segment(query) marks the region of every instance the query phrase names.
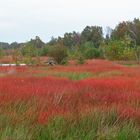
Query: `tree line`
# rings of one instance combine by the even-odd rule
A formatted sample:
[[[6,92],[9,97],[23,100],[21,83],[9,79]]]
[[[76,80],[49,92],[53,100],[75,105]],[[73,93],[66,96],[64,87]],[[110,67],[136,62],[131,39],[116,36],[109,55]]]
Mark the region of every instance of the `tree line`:
[[[32,39],[28,42],[24,43],[19,43],[15,42],[10,44],[6,43],[0,43],[0,58],[4,55],[12,55],[16,62],[21,60],[23,56],[26,63],[34,63],[33,57],[38,58],[35,60],[39,63],[40,59],[39,61],[40,56],[49,56],[55,59],[56,62],[60,64],[65,64],[68,60],[69,59],[76,59],[78,63],[84,63],[84,60],[87,59],[99,58],[113,60],[134,60],[138,62],[140,61],[140,20],[136,18],[132,21],[124,21],[119,23],[114,29],[109,28],[111,27],[107,27],[106,31],[106,35],[104,35],[103,30],[103,28],[99,26],[86,26],[81,33],[77,32],[74,31],[69,33],[65,33],[63,37],[58,37],[56,38],[52,37],[50,41],[46,43],[44,43],[38,36],[34,39]],[[7,50],[11,49],[10,54],[8,54],[6,50]]]

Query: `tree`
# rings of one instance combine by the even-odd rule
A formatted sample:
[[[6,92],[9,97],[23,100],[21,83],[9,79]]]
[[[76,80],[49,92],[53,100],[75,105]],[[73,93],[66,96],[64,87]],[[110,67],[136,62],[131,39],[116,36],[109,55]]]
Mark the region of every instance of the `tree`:
[[[135,18],[133,21],[134,22],[128,22],[128,31],[129,35],[133,41],[135,40],[137,45],[140,45],[140,20]]]
[[[71,47],[79,44],[81,40],[80,39],[80,34],[75,32],[71,33],[65,33],[64,35],[63,42],[64,46],[66,46],[70,48],[71,50]]]
[[[135,53],[136,59],[139,64],[140,60],[140,47],[139,49],[140,43],[140,20],[138,19],[134,19],[134,21],[132,22],[128,22],[129,31],[129,35],[132,41],[133,45],[133,46],[135,49]]]
[[[21,47],[19,46],[21,45],[16,42],[14,42],[10,44],[9,47],[9,48],[14,49]]]
[[[102,27],[96,26],[87,26],[82,32],[81,34],[82,42],[92,42],[94,46],[94,47],[98,48],[103,40],[103,36]]]
[[[48,43],[48,45],[55,45],[57,43],[58,39],[53,37],[51,37],[51,39]]]
[[[31,45],[35,48],[41,48],[45,46],[45,43],[39,38],[41,37],[36,36],[35,39],[32,39],[28,42],[25,44],[30,44]]]
[[[126,34],[127,36],[128,32],[128,29],[127,22],[123,21],[124,22],[119,23],[112,32],[111,37],[113,40],[121,40],[122,39],[123,40]]]
[[[64,36],[63,41],[64,45],[69,47],[69,48],[73,46],[74,45],[74,41],[73,34],[71,33],[65,33]]]
[[[137,62],[140,63],[140,46],[137,46],[135,52]]]
[[[113,30],[108,26],[107,28],[106,26],[106,32],[105,43],[108,44],[111,38],[111,35]]]
[[[9,43],[1,42],[0,43],[0,48],[3,49],[8,49],[9,45]]]

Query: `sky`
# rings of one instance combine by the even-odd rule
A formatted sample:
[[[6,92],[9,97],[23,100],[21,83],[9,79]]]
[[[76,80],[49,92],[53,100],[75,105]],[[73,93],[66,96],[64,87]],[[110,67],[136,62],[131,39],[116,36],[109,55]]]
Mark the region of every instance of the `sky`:
[[[92,26],[97,25],[101,26],[105,29],[108,25],[113,29],[119,22],[128,20],[132,20],[135,18],[140,18],[140,10],[139,6],[140,4],[140,0],[0,0],[0,42],[8,42],[10,43],[15,41],[20,42],[25,42],[36,36],[40,36],[40,37],[44,42],[48,42],[52,36],[56,37],[61,36],[66,32],[70,32],[74,31],[81,32],[87,25]]]

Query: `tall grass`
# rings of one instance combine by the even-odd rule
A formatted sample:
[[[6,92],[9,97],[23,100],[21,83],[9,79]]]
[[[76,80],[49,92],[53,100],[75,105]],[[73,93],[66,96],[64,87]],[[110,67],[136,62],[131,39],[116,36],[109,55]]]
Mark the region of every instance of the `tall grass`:
[[[139,129],[134,121],[132,120],[123,121],[118,119],[117,115],[114,111],[106,112],[100,112],[96,111],[98,112],[91,112],[90,114],[86,115],[81,115],[81,116],[78,121],[76,120],[74,116],[69,118],[58,116],[55,117],[48,122],[44,124],[39,124],[35,123],[35,124],[30,123],[26,123],[27,120],[22,121],[20,124],[10,124],[8,120],[6,122],[2,116],[0,116],[0,119],[3,119],[4,123],[0,133],[0,139],[3,140],[9,139],[12,140],[139,140],[140,136]]]
[[[9,73],[13,68],[10,67],[6,68],[0,68],[0,72],[3,76],[0,77],[0,140],[139,140],[140,138],[140,72],[140,68],[128,68],[105,61],[98,60],[88,64],[73,66],[59,66],[49,68],[39,67],[24,67],[22,68],[18,67],[14,69],[14,73]]]

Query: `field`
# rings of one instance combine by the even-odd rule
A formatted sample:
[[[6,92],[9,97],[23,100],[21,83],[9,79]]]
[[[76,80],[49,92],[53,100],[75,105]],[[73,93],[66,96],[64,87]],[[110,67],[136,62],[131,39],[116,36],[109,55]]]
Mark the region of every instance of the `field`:
[[[120,64],[105,60],[91,60],[82,65],[77,65],[72,62],[66,66],[55,66],[51,67],[45,66],[36,66],[14,67],[0,67],[0,140],[140,140],[140,66],[136,65]]]

